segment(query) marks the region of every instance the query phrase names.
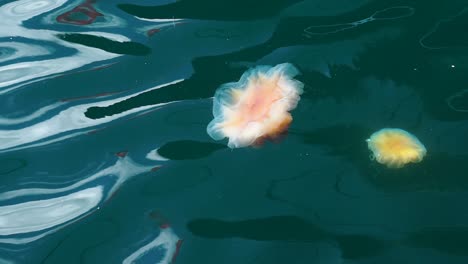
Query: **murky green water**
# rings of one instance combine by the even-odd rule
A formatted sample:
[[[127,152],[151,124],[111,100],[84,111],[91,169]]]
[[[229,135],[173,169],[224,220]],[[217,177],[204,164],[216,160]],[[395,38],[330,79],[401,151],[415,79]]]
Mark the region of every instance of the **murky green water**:
[[[468,142],[466,138],[468,130],[468,3],[464,1],[344,1],[340,0],[226,1],[199,0],[161,1],[111,1],[20,0],[0,1],[0,143],[0,263],[244,263],[248,264],[303,263],[468,263]],[[305,86],[286,138],[260,146],[229,150],[227,140],[214,142],[205,131],[212,118],[213,95],[220,85],[238,80],[247,69],[259,65],[275,65],[286,62],[293,64],[302,73],[297,77]],[[373,132],[386,127],[397,127],[413,133],[427,147],[427,155],[422,162],[392,170],[372,160],[365,141]]]

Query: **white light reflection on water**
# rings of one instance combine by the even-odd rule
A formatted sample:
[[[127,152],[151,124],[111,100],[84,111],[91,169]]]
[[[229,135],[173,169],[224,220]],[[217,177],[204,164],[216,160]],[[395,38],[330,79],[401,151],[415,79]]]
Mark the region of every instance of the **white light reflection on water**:
[[[8,45],[2,44],[4,48],[9,48],[10,54],[1,60],[7,60],[30,56],[44,55],[45,52],[51,53],[43,48],[38,48],[37,45],[14,41],[17,37],[39,41],[43,41],[60,45],[66,48],[71,48],[77,52],[71,56],[54,58],[50,59],[20,62],[0,67],[0,94],[4,94],[20,87],[23,85],[54,76],[95,62],[112,59],[122,55],[114,54],[99,49],[71,43],[67,42],[56,37],[60,32],[42,29],[29,29],[23,26],[23,22],[34,17],[55,9],[66,3],[66,0],[20,0],[0,6],[0,16],[2,19],[0,26],[0,38],[4,38],[9,40]],[[128,39],[118,34],[105,33],[105,36],[114,39]]]
[[[63,139],[69,138],[70,135],[63,135],[62,133],[74,131],[81,129],[89,129],[115,120],[133,114],[140,113],[146,110],[152,109],[172,103],[173,102],[149,105],[138,107],[116,114],[97,119],[92,119],[85,116],[86,110],[91,107],[105,107],[138,95],[142,93],[161,88],[165,86],[174,84],[183,81],[181,79],[145,90],[134,94],[113,99],[85,104],[71,106],[63,110],[56,115],[48,119],[24,128],[9,130],[6,129],[0,130],[0,152],[2,152],[20,149],[19,146],[32,143],[54,136],[61,134],[60,138],[52,138],[46,143],[42,142],[39,144],[45,144]],[[1,120],[3,123],[14,122],[4,118]],[[31,120],[31,117],[23,117],[23,120]],[[82,133],[76,133],[73,135],[78,135]],[[38,115],[37,112],[32,115]],[[23,148],[29,147],[25,145]]]
[[[126,21],[119,17],[108,12],[104,12],[98,9],[94,6],[95,2],[96,1],[81,0],[77,1],[74,1],[67,6],[61,7],[44,17],[43,21],[46,23],[51,24],[57,23],[57,18],[61,15],[68,13],[70,17],[80,17],[80,15],[89,17],[93,12],[97,12],[102,15],[100,15],[98,20],[93,20],[88,23],[76,23],[76,22],[81,20],[76,20],[75,19],[75,24],[69,22],[65,24],[72,25],[78,25],[79,27],[96,28],[110,28],[123,27],[127,25]]]
[[[166,161],[170,159],[165,158],[160,155],[159,156],[158,149],[153,149],[155,150],[150,151],[146,156],[147,159],[157,161]]]
[[[20,0],[0,6],[0,16],[3,20],[0,24],[0,40],[4,39],[0,45],[1,56],[0,63],[16,59],[31,58],[31,61],[24,61],[2,66],[0,66],[0,94],[8,93],[31,83],[50,78],[97,62],[110,60],[122,56],[121,54],[115,54],[96,48],[68,42],[57,37],[60,33],[71,33],[44,29],[30,29],[25,26],[24,22],[42,14],[52,11],[43,21],[50,24],[58,14],[69,8],[65,6],[66,0]],[[110,14],[106,14],[107,22],[102,25],[99,23],[86,26],[97,27],[125,26],[125,21]],[[120,42],[131,40],[126,37],[118,34],[103,32],[85,32],[78,33],[103,37]],[[149,25],[136,31],[143,31],[153,30],[174,25],[175,20],[171,20],[171,24],[151,20],[146,22],[150,24],[158,23],[158,25]],[[44,47],[47,43],[67,49],[73,50],[74,54],[64,56],[59,54],[53,49]],[[36,57],[45,55],[53,56],[55,57],[39,60],[32,60]],[[27,43],[27,40],[46,42],[40,45]]]
[[[35,232],[56,226],[69,221],[82,215],[94,208],[101,201],[103,193],[102,187],[97,186],[72,193],[61,197],[32,201],[0,207],[0,236],[24,233]]]
[[[164,249],[164,255],[159,262],[155,264],[168,264],[172,263],[177,254],[178,249],[181,241],[177,235],[173,232],[171,228],[167,227],[162,229],[159,235],[153,240],[149,243],[139,249],[123,260],[123,264],[129,264],[139,262],[144,262],[145,256],[148,256],[152,250],[157,250]],[[152,259],[152,263],[155,261]]]
[[[0,7],[0,12],[2,15],[2,22],[5,24],[21,24],[21,22],[32,18],[36,16],[52,10],[62,5],[68,1],[66,0],[21,0],[6,4]]]
[[[15,42],[2,42],[0,45],[0,63],[4,63],[13,60],[26,57],[30,57],[46,55],[50,54],[50,50],[44,47],[38,45],[21,43]]]
[[[24,196],[53,194],[70,191],[76,189],[77,189],[86,184],[96,180],[110,175],[117,178],[115,183],[104,197],[106,199],[116,191],[123,182],[136,175],[151,170],[152,166],[143,166],[135,163],[130,157],[126,156],[122,158],[119,158],[115,164],[97,172],[97,173],[87,176],[84,179],[66,187],[54,189],[38,188],[28,188],[9,191],[0,194],[0,201],[2,201]]]
[[[85,177],[81,180],[68,186],[59,188],[26,188],[9,191],[0,194],[0,203],[9,203],[12,201],[21,200],[22,202],[5,205],[0,207],[0,243],[11,244],[23,244],[32,242],[52,233],[90,213],[94,209],[98,209],[100,205],[111,197],[119,188],[124,182],[137,175],[150,171],[155,166],[144,166],[134,162],[128,155],[118,159],[116,163],[93,174]],[[102,180],[108,178],[113,179],[111,185],[112,186],[100,185],[84,189],[84,186],[92,185],[95,182],[102,182]],[[38,196],[44,197],[43,198],[25,202],[23,201]],[[26,236],[14,237],[10,235],[30,233]],[[37,231],[44,231],[38,234]]]
[[[4,118],[0,116],[0,125],[6,125],[4,126],[10,125],[14,125],[24,123],[33,120],[42,116],[50,111],[59,107],[63,105],[65,103],[57,103],[43,107],[39,109],[33,113],[27,116],[15,118]]]

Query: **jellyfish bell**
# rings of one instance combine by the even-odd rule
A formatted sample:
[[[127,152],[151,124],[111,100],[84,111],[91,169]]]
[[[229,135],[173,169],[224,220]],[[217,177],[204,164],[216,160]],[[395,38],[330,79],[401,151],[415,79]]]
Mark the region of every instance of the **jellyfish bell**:
[[[373,159],[380,163],[385,165],[390,168],[400,168],[409,163],[417,163],[422,161],[427,152],[425,147],[415,136],[404,130],[395,128],[384,128],[372,134],[369,139],[367,139],[368,148],[371,150]]]
[[[220,140],[226,137],[229,139],[228,146],[231,148],[236,148],[245,147],[251,145],[257,145],[267,139],[277,138],[278,136],[283,135],[291,123],[293,119],[289,111],[296,107],[303,90],[303,84],[292,78],[300,73],[292,64],[284,63],[274,67],[268,66],[260,66],[251,69],[244,73],[238,82],[228,83],[221,86],[215,93],[213,105],[213,112],[214,118],[209,124],[207,128],[208,133],[214,140]]]

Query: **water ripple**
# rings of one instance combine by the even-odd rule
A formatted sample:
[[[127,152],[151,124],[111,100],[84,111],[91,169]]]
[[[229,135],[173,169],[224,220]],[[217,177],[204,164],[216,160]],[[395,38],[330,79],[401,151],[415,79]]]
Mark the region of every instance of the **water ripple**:
[[[24,22],[42,14],[55,9],[65,4],[65,0],[58,1],[46,0],[39,1],[31,0],[21,0],[0,6],[0,15],[2,18],[2,23],[0,26],[0,37],[11,40],[0,45],[0,50],[3,50],[4,56],[0,58],[0,62],[28,57],[35,58],[36,60],[19,62],[0,67],[0,95],[9,92],[27,84],[50,77],[97,62],[115,58],[121,55],[108,52],[95,48],[67,42],[57,37],[60,32],[44,29],[30,29],[24,26]],[[59,45],[65,48],[69,48],[73,50],[74,54],[66,56],[57,52],[51,53],[50,50],[34,44],[28,44],[23,41],[19,42],[15,41],[19,37],[22,39],[38,41],[44,42],[51,45]],[[120,41],[129,39],[118,34],[104,33],[97,33],[102,36]],[[37,56],[49,55],[54,57],[37,61]],[[94,31],[88,34],[96,34]]]
[[[163,228],[158,236],[153,240],[149,243],[140,248],[130,255],[124,259],[122,263],[127,264],[143,261],[145,259],[154,261],[154,258],[147,257],[147,255],[151,255],[151,251],[157,250],[161,248],[164,249],[164,254],[159,262],[156,262],[156,264],[168,264],[172,263],[177,253],[181,241],[177,235],[173,232],[171,228]]]
[[[124,182],[135,176],[152,170],[155,166],[144,166],[134,162],[126,153],[119,156],[115,164],[100,170],[93,174],[85,176],[80,180],[74,183],[64,187],[54,188],[46,188],[34,187],[18,189],[4,192],[0,194],[0,203],[5,204],[0,207],[0,243],[9,244],[23,244],[32,242],[46,236],[96,210],[115,193]],[[14,237],[10,235],[25,234],[28,236]],[[34,185],[44,185],[35,182]],[[22,183],[22,185],[28,184],[32,183]]]
[[[37,143],[42,140],[47,139],[46,143],[56,142],[70,137],[75,136],[91,131],[90,129],[110,122],[123,117],[133,114],[141,113],[147,110],[154,109],[171,103],[172,102],[149,105],[133,108],[118,114],[97,119],[93,119],[87,118],[84,114],[89,107],[102,107],[112,105],[118,102],[138,95],[139,94],[160,88],[169,85],[183,81],[177,80],[172,82],[160,85],[135,94],[125,96],[115,99],[108,100],[78,105],[74,105],[62,110],[54,116],[48,119],[23,128],[7,130],[9,129],[0,130],[0,152],[7,150],[9,151],[18,149],[26,144]],[[17,123],[17,120],[2,119],[3,123]],[[20,120],[31,120],[34,118],[30,116],[24,117]],[[39,110],[31,115],[38,116]],[[73,134],[63,134],[67,132],[76,132]],[[86,132],[77,130],[89,129]],[[54,136],[59,136],[56,138],[49,138]]]
[[[103,192],[102,187],[99,186],[83,190],[60,197],[42,200],[30,201],[22,203],[0,207],[0,236],[34,232],[50,228],[69,221],[82,215],[89,211],[97,205],[102,198]]]

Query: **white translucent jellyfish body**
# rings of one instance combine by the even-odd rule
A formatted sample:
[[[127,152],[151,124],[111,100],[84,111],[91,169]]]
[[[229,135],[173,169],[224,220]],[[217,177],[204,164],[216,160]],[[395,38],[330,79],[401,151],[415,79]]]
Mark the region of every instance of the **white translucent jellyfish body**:
[[[237,148],[249,146],[262,139],[274,137],[284,132],[292,121],[292,117],[289,111],[295,108],[303,91],[303,84],[292,78],[300,72],[291,64],[287,63],[283,63],[274,67],[266,66],[261,66],[251,69],[244,73],[239,81],[222,85],[216,92],[214,97],[213,112],[214,118],[207,127],[208,134],[215,140],[220,140],[226,137],[229,139],[228,146],[231,148]]]

